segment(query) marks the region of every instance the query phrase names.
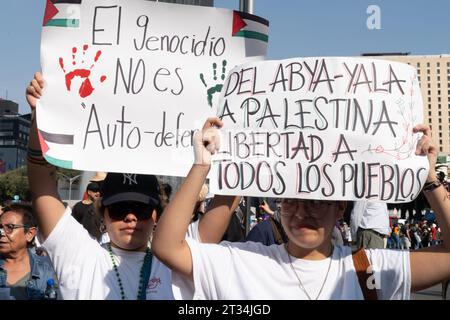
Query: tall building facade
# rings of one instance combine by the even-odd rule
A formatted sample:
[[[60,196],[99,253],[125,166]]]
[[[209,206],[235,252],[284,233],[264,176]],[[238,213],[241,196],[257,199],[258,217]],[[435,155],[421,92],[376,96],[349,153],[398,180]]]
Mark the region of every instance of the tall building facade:
[[[410,55],[407,53],[396,53],[390,54],[386,53],[374,54],[367,53],[362,55],[366,57],[384,59],[406,63],[416,68],[420,83],[424,109],[424,123],[430,125],[433,140],[438,147],[441,155],[450,155],[450,54],[434,55]]]
[[[22,166],[26,165],[26,157],[30,124],[31,118],[30,114],[26,115],[18,115],[18,105],[12,101],[6,100],[0,100],[0,173],[4,173],[8,171],[16,169]]]

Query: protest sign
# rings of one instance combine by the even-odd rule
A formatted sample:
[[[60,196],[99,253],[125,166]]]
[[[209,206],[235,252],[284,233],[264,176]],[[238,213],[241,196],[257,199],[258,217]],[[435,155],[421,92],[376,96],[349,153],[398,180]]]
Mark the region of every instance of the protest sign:
[[[48,0],[44,17],[41,46],[41,60],[45,89],[37,109],[37,119],[42,150],[47,161],[61,167],[85,170],[145,173],[180,176],[186,175],[193,162],[192,136],[195,129],[200,128],[207,117],[215,114],[219,94],[228,71],[235,66],[244,62],[263,59],[266,53],[268,37],[268,23],[265,19],[245,13],[222,9],[136,0],[87,1],[83,0]]]
[[[296,58],[285,60],[248,63],[231,70],[222,90],[217,114],[224,122],[220,153],[214,157],[213,172],[211,176],[211,192],[219,194],[337,200],[350,200],[365,199],[392,202],[410,201],[417,196],[424,184],[428,170],[427,157],[415,155],[416,144],[420,136],[412,132],[414,125],[422,123],[423,109],[419,85],[415,69],[407,65],[389,61],[358,58]]]

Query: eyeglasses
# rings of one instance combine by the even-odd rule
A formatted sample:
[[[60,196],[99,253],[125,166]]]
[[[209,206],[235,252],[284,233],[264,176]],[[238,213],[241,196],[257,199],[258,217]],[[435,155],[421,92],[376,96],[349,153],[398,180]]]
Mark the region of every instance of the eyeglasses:
[[[335,204],[335,201],[318,200],[300,199],[283,199],[281,206],[281,215],[286,216],[290,216],[296,212],[298,207],[301,207],[307,209],[323,209]],[[320,213],[320,211],[315,211],[315,214]]]
[[[27,225],[21,225],[15,224],[9,223],[11,224],[0,224],[0,230],[5,230],[3,231],[7,234],[12,234],[15,229],[24,228],[29,228],[29,226]]]
[[[135,215],[138,220],[146,220],[151,218],[151,214],[154,209],[152,205],[136,202],[119,202],[108,206],[107,207],[110,218],[115,221],[124,220],[127,215],[131,212]]]

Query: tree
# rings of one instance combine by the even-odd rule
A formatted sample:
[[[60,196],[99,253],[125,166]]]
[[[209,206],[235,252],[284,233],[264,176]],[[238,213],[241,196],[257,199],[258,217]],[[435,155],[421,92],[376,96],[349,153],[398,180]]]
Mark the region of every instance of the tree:
[[[3,202],[7,200],[13,199],[15,195],[19,196],[21,200],[31,201],[31,193],[30,195],[26,165],[19,168],[5,173],[0,175],[0,201]],[[64,175],[70,178],[77,176],[81,173],[81,171],[61,168],[57,167],[56,170],[56,175],[58,180],[65,180]]]
[[[0,199],[2,202],[9,199],[13,199],[15,195],[19,196],[21,200],[31,201],[31,194],[30,196],[28,181],[26,168],[27,167],[23,166],[19,168],[0,175]]]

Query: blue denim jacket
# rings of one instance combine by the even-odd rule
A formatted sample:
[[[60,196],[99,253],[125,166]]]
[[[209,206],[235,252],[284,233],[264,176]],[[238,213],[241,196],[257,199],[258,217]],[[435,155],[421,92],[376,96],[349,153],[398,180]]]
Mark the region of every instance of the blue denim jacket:
[[[31,275],[30,279],[27,282],[27,295],[30,300],[39,300],[44,298],[44,295],[47,284],[47,280],[51,278],[57,283],[57,278],[49,258],[45,256],[39,256],[32,252],[33,251],[28,250],[29,255],[30,259]],[[0,287],[7,287],[7,272],[4,268],[4,259],[0,254]]]

